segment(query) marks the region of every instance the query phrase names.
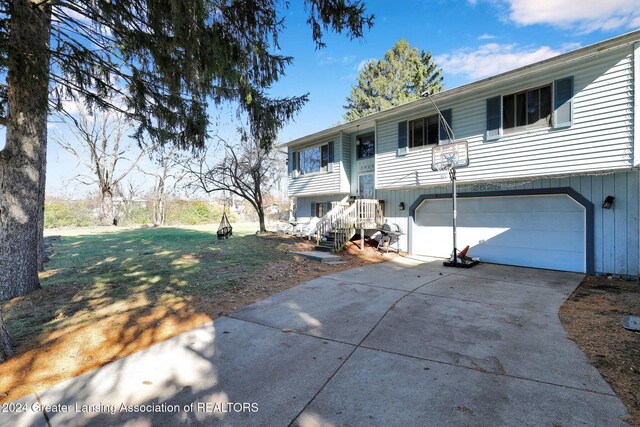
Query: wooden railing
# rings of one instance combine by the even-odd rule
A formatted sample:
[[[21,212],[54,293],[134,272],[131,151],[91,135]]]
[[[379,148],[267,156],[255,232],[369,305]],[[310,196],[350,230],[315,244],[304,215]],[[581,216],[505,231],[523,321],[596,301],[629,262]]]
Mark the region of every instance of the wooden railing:
[[[317,243],[321,238],[334,229],[336,220],[341,217],[346,210],[350,207],[349,203],[345,202],[332,202],[332,209],[319,220],[314,231]]]
[[[366,199],[357,199],[351,203],[345,202],[337,202],[333,204],[333,208],[316,224],[315,235],[317,242],[330,232],[334,232],[334,251],[338,251],[342,249],[346,243],[350,240],[358,229],[369,229],[381,227],[384,222],[384,216],[382,206],[378,200]]]

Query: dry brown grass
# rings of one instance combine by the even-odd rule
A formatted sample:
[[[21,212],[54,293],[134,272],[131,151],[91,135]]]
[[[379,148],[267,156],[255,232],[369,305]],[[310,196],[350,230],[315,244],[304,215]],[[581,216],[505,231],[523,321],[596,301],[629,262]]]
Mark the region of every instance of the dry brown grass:
[[[620,323],[625,315],[640,315],[640,284],[636,281],[630,281],[600,277],[587,277],[560,309],[560,317],[570,337],[588,356],[591,364],[596,367],[626,405],[631,417],[629,421],[632,425],[640,426],[640,333],[625,330]]]
[[[11,401],[99,367],[205,323],[224,314],[311,279],[342,270],[389,259],[379,255],[372,247],[362,252],[350,245],[344,254],[345,265],[332,266],[308,260],[290,252],[311,249],[312,243],[299,239],[272,235],[258,236],[249,233],[218,243],[210,234],[188,232],[147,229],[105,234],[98,238],[64,237],[54,246],[55,253],[47,271],[42,274],[43,289],[3,304],[9,330],[18,341],[18,355],[0,366],[0,402]]]

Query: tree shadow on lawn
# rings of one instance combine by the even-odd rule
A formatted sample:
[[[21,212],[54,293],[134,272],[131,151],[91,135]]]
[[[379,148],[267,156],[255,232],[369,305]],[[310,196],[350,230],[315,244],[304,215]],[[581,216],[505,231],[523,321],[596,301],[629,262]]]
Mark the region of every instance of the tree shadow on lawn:
[[[176,228],[128,230],[63,238],[54,244],[54,252],[41,279],[43,289],[5,303],[5,318],[10,332],[18,345],[18,355],[0,366],[0,402],[14,400],[32,391],[44,388],[145,348],[150,345],[205,323],[240,303],[251,278],[267,264],[291,258],[284,239],[264,239],[251,234],[218,241],[214,233]]]

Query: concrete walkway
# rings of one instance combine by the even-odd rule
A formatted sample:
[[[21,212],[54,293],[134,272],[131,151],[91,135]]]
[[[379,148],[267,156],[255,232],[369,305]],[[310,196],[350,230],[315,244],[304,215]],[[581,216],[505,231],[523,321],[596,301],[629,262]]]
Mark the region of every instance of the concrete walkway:
[[[23,413],[0,413],[0,426],[51,426],[112,425],[143,426],[159,425],[336,426],[478,425],[482,426],[517,425],[623,425],[627,410],[567,335],[558,318],[558,308],[584,277],[578,274],[482,264],[466,271],[446,268],[439,262],[426,263],[408,259],[344,271],[302,284],[180,336],[19,401],[25,404]],[[38,404],[48,405],[45,416]]]

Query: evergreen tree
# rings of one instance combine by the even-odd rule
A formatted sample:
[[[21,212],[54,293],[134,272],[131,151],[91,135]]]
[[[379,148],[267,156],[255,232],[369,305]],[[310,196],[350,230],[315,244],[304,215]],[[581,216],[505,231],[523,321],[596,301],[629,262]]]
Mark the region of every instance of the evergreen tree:
[[[206,144],[208,123],[207,110],[210,103],[234,102],[249,123],[252,136],[265,148],[270,146],[279,128],[297,112],[307,99],[306,95],[275,99],[267,94],[270,86],[282,77],[293,58],[279,54],[278,36],[283,29],[287,3],[275,0],[234,1],[208,0],[176,1],[172,0],[0,0],[0,75],[6,79],[0,85],[0,125],[6,126],[6,145],[0,152],[0,301],[24,294],[39,287],[37,272],[42,260],[47,132],[47,116],[49,109],[63,110],[63,99],[80,97],[88,107],[119,110],[138,123],[136,138],[198,150]],[[323,47],[323,32],[334,31],[358,39],[371,24],[373,17],[366,14],[362,0],[304,0],[316,48]],[[126,98],[125,106],[112,105],[109,101],[115,92]],[[8,342],[0,314],[0,347]],[[12,352],[0,350],[0,361]]]
[[[350,121],[420,98],[425,91],[431,94],[441,91],[444,86],[441,69],[434,63],[430,52],[420,51],[416,48],[411,48],[405,39],[400,39],[390,50],[385,53],[384,59],[372,60],[365,65],[357,78],[357,83],[353,86],[347,99],[346,112],[343,119]]]

